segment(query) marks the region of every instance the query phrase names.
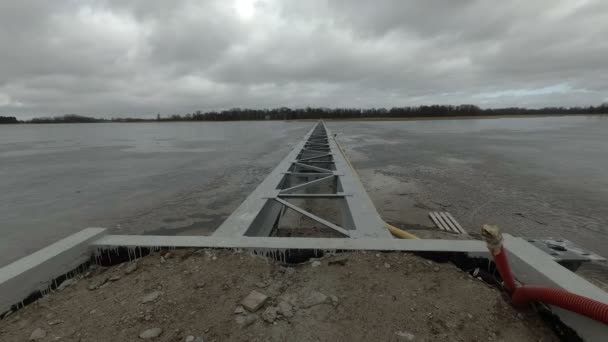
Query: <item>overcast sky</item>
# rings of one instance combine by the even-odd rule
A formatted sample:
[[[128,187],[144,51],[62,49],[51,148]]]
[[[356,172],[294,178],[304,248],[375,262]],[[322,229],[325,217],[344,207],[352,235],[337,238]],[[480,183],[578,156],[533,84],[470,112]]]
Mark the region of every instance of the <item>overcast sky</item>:
[[[501,1],[481,0],[361,1],[163,1],[7,1],[0,1],[0,115],[12,114],[22,118],[70,113],[98,116],[146,116],[238,107],[316,106],[333,107],[385,107],[439,103],[448,104],[474,103],[486,107],[508,106],[597,105],[608,100],[608,1],[545,0]]]

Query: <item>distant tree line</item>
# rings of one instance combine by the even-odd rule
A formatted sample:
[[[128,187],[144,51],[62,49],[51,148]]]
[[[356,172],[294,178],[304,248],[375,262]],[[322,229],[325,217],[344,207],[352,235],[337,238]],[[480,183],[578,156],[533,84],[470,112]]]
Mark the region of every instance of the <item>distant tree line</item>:
[[[6,124],[19,123],[19,121],[15,118],[17,117],[9,116],[0,116],[0,124]]]
[[[96,118],[79,115],[73,114],[67,114],[67,115],[52,117],[44,117],[31,119],[30,121],[26,121],[26,123],[38,123],[42,124],[51,123],[92,123],[103,122],[107,122],[110,120],[104,119]]]
[[[72,114],[62,116],[37,118],[24,122],[27,123],[82,123],[105,122],[147,122],[156,121],[161,122],[184,121],[225,121],[248,120],[290,120],[313,119],[346,119],[369,118],[413,118],[436,117],[487,116],[528,115],[569,115],[608,114],[608,104],[603,104],[599,106],[577,107],[549,107],[534,109],[514,107],[502,108],[481,108],[475,105],[465,104],[463,105],[432,105],[385,108],[370,108],[366,109],[354,108],[332,108],[310,107],[293,109],[286,107],[267,109],[247,109],[235,108],[227,110],[202,112],[198,111],[191,113],[166,115],[162,117],[159,113],[155,119],[129,118],[122,118],[102,119]],[[18,121],[13,117],[0,117],[0,124],[6,120],[12,123]]]
[[[363,109],[355,108],[314,108],[310,107],[293,109],[285,107],[270,109],[247,109],[235,108],[231,110],[203,112],[199,111],[182,115],[175,114],[165,117],[156,116],[158,121],[221,121],[244,120],[287,120],[310,119],[340,119],[363,118],[412,118],[435,117],[484,116],[513,115],[552,115],[575,114],[608,114],[608,103],[600,106],[578,107],[549,107],[537,109],[532,109],[512,107],[508,108],[484,109],[474,105],[437,105],[408,107],[378,108]]]

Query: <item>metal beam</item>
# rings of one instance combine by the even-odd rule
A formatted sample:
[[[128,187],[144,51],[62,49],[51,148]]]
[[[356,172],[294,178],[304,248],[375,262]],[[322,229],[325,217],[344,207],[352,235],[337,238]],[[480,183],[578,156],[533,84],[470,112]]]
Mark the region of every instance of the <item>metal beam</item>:
[[[303,237],[299,238],[281,237],[248,237],[244,236],[234,237],[208,236],[165,236],[143,235],[106,235],[92,244],[99,248],[109,248],[117,246],[130,247],[184,247],[207,248],[248,248],[253,250],[260,249],[274,249],[278,250],[295,249],[342,250],[408,251],[413,252],[433,251],[438,252],[462,252],[479,254],[487,256],[488,252],[484,242],[477,240],[455,240],[421,239],[414,240],[400,239],[371,238],[361,239],[321,238],[311,238]]]

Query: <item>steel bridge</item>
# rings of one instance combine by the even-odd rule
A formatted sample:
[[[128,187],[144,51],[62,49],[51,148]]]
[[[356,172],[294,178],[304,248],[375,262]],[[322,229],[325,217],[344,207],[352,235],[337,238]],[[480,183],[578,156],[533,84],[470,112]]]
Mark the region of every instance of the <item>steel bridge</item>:
[[[290,236],[302,236],[298,230],[307,231],[306,237],[367,238],[392,238],[344,153],[323,121],[319,121],[269,175],[225,221],[215,232],[214,236],[230,237],[249,236],[285,236],[283,230],[290,230]],[[291,213],[307,218],[308,222],[296,219]],[[303,227],[303,222],[308,228]]]

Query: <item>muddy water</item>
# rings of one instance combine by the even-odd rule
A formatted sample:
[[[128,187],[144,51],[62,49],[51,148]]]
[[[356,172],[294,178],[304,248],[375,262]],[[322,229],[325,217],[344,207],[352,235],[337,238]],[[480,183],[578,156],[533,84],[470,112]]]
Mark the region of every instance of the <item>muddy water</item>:
[[[450,211],[468,230],[477,230],[482,223],[495,223],[512,234],[522,236],[549,236],[565,238],[608,257],[608,117],[590,116],[586,117],[563,117],[370,122],[330,122],[329,127],[339,138],[361,176],[366,187],[383,217],[390,220],[415,226],[433,226],[425,214],[430,210]]]
[[[312,122],[240,122],[236,123],[187,123],[36,125],[0,126],[0,265],[4,265],[85,227],[106,227],[118,233],[177,234],[209,234],[225,219],[312,126]],[[554,117],[550,118],[368,122],[328,122],[329,129],[336,133],[349,154],[373,200],[385,219],[417,227],[432,226],[425,214],[430,210],[448,210],[469,230],[483,223],[495,223],[516,235],[565,237],[606,256],[608,252],[608,120],[601,117]]]
[[[204,123],[32,125],[0,125],[0,266],[36,250],[85,227],[105,227],[119,233],[175,234],[208,234],[218,226],[277,164],[312,126],[310,122],[253,122],[219,123]]]

